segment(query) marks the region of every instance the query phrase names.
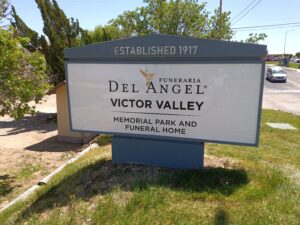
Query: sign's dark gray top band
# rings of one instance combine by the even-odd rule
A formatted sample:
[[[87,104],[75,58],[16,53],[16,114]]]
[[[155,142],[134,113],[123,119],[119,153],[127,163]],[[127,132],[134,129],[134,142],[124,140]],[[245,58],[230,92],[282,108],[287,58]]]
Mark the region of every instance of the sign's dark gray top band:
[[[267,52],[267,49],[265,45],[250,44],[244,43],[202,39],[178,36],[162,35],[155,34],[147,36],[135,37],[111,41],[85,46],[73,48],[65,49],[65,56],[66,60],[136,60],[171,59],[186,59],[233,58],[241,59],[242,58],[261,58],[265,56]]]

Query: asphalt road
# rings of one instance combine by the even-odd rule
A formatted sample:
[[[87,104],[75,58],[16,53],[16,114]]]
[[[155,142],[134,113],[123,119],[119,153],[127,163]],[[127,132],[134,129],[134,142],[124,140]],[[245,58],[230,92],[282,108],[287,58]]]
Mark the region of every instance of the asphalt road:
[[[294,70],[286,69],[288,78],[286,83],[273,83],[265,79],[264,85],[263,108],[279,110],[289,112],[300,115],[300,70],[296,71]]]

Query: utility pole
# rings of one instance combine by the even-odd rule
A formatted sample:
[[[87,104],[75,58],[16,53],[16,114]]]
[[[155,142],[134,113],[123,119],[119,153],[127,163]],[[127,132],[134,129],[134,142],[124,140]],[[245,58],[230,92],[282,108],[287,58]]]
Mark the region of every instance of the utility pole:
[[[288,61],[286,57],[286,41],[288,32],[293,31],[295,30],[289,30],[285,32],[284,48],[284,51],[283,60],[281,60],[281,63],[283,66],[287,66],[288,65]]]
[[[291,31],[295,31],[293,30],[289,30],[285,32],[285,36],[284,47],[284,56],[285,58],[286,49],[286,45],[287,33]]]
[[[220,0],[219,5],[219,16],[221,16],[222,12],[222,0]]]

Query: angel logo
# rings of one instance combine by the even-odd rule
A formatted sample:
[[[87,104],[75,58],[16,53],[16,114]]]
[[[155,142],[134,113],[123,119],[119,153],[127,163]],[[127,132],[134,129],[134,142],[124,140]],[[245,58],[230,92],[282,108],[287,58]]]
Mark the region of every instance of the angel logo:
[[[148,70],[143,71],[145,70],[140,69],[141,74],[144,76],[147,88],[148,87],[149,87],[154,78],[155,74],[147,71]]]

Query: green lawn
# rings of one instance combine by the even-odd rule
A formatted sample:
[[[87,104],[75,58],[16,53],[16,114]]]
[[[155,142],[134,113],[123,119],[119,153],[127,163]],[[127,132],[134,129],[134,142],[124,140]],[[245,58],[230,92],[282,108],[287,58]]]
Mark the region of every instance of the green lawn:
[[[292,68],[299,69],[299,64],[297,63],[289,62],[288,67]]]
[[[279,66],[279,61],[267,61],[264,63],[268,64],[272,64],[277,66],[278,64]]]
[[[91,151],[77,162],[69,166],[61,173],[56,176],[49,185],[45,186],[26,202],[18,204],[0,215],[0,224],[99,224],[103,225],[126,224],[161,224],[165,225],[172,224],[182,225],[187,224],[282,224],[295,225],[299,224],[300,216],[300,117],[287,113],[268,110],[264,110],[263,115],[259,148],[214,144],[206,144],[206,154],[229,159],[224,168],[206,168],[200,171],[187,171],[156,168],[143,166],[115,165],[111,163],[110,145],[102,147]],[[268,122],[287,122],[298,128],[298,131],[286,131],[269,128],[264,124]]]
[[[297,63],[289,62],[287,67],[298,69],[299,69],[299,64]],[[270,65],[279,66],[280,64],[280,62],[278,61],[266,61],[267,66],[269,64]]]

